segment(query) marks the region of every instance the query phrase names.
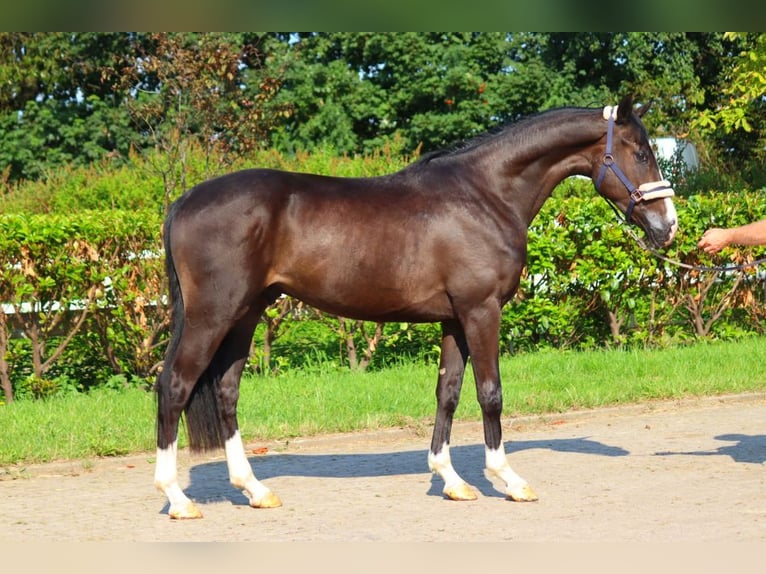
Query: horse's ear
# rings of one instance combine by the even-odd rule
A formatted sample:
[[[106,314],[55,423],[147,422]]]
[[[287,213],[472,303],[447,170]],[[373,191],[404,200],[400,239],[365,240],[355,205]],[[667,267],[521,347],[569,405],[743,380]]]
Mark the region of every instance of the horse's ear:
[[[647,102],[647,103],[642,105],[636,112],[636,113],[640,119],[641,118],[648,112],[651,107],[653,103],[653,99]]]
[[[616,121],[618,123],[624,123],[628,121],[630,117],[633,112],[633,96],[634,95],[630,94],[623,97],[619,103]]]

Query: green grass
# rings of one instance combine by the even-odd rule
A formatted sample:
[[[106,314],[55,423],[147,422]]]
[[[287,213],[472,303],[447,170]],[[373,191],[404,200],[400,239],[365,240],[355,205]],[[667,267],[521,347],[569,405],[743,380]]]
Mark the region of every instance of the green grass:
[[[766,338],[754,338],[736,342],[712,343],[663,350],[574,352],[548,351],[505,358],[501,362],[506,417],[527,414],[556,413],[574,409],[593,408],[653,400],[747,392],[766,391]],[[273,378],[248,377],[242,381],[239,418],[244,439],[284,439],[295,436],[400,426],[431,425],[435,412],[436,365],[410,364],[364,375],[344,371],[296,372]],[[24,464],[62,459],[82,459],[154,451],[155,405],[153,394],[137,390],[114,391],[100,390],[87,394],[56,397],[43,401],[22,401],[0,407],[0,465]],[[477,421],[480,417],[471,373],[467,374],[456,419]],[[186,442],[181,432],[181,447]]]

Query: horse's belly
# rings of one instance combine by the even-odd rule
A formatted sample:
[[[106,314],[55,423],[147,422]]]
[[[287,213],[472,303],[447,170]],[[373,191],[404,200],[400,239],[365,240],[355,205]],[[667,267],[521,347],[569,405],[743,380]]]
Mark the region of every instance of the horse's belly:
[[[278,282],[284,292],[322,311],[350,318],[378,321],[398,321],[429,322],[445,320],[453,317],[453,310],[445,290],[432,282],[420,281],[411,279],[396,281],[390,276],[385,277],[379,274],[354,273],[347,271],[340,273],[328,271],[323,273],[299,274],[282,277]]]

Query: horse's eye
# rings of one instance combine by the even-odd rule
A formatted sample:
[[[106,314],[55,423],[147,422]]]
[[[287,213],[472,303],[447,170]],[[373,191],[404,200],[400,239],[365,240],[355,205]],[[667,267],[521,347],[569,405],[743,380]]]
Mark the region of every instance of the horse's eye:
[[[636,152],[635,153],[635,157],[637,161],[641,163],[645,163],[648,161],[649,157],[647,153],[644,151],[640,150]]]

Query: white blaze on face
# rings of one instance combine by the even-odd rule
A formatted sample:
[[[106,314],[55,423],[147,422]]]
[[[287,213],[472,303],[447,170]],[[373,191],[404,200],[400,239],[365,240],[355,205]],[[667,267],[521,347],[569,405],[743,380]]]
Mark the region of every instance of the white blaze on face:
[[[669,245],[674,239],[678,229],[678,222],[677,213],[672,198],[675,194],[673,189],[669,181],[664,179],[661,170],[658,165],[658,169],[660,176],[660,180],[643,184],[638,188],[642,193],[642,200],[645,201],[662,198],[665,209],[665,219],[661,220],[653,214],[648,217],[649,222],[652,227],[659,228],[670,228],[670,232],[663,246]]]
[[[673,201],[669,198],[664,199],[666,212],[666,217],[672,221],[671,228],[671,232],[667,241],[665,245],[669,245],[673,240],[678,230],[678,222],[677,213]]]
[[[669,229],[668,235],[664,242],[663,247],[669,245],[674,239],[678,229],[678,222],[677,213],[671,197],[661,198],[664,209],[664,216],[653,210],[646,212],[646,218],[649,228],[656,230],[660,230]],[[659,202],[659,199],[654,200]]]
[[[656,229],[669,229],[669,233],[663,245],[666,246],[672,242],[678,230],[678,224],[677,213],[672,199],[668,197],[663,199],[664,211],[664,216],[652,211],[647,213],[647,220],[651,228]]]

